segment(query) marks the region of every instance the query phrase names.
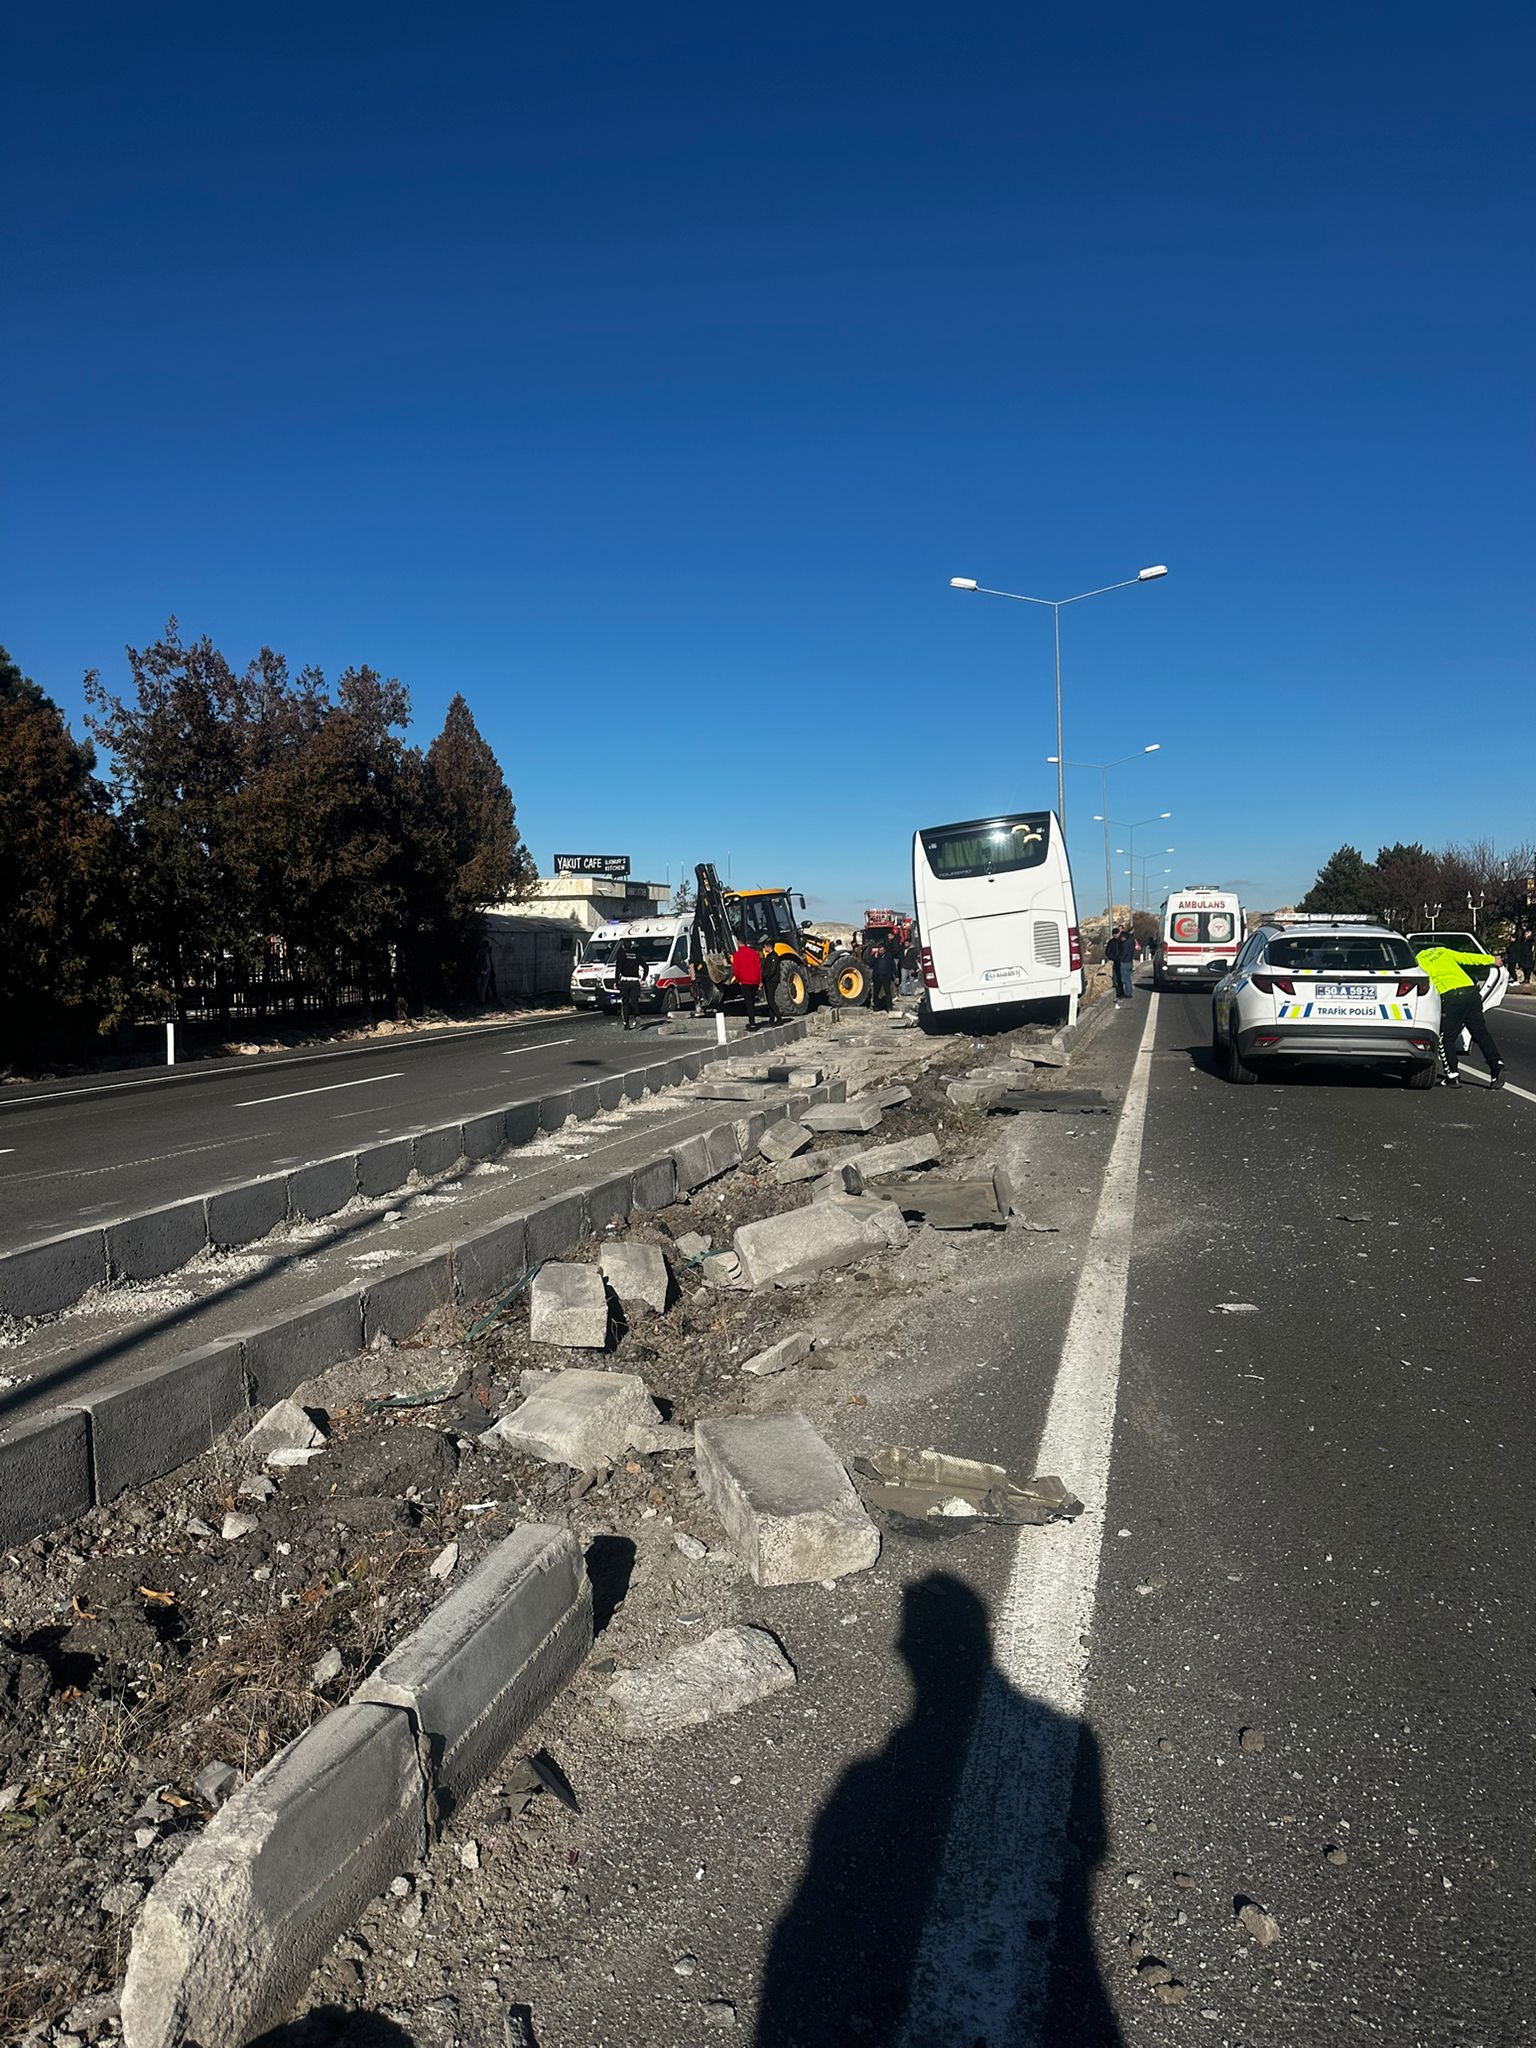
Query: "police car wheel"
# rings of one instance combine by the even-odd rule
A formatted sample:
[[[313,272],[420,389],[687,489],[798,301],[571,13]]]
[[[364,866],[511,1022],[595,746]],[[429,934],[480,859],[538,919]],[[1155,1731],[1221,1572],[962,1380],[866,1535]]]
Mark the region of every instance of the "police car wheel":
[[[1239,1052],[1235,1032],[1231,1032],[1224,1046],[1225,1061],[1224,1070],[1226,1081],[1235,1085],[1249,1085],[1255,1083],[1258,1077],[1255,1068],[1245,1062]]]
[[[1404,1082],[1407,1087],[1416,1090],[1427,1090],[1433,1087],[1435,1078],[1435,1069],[1433,1063],[1425,1062],[1408,1067],[1404,1074]]]

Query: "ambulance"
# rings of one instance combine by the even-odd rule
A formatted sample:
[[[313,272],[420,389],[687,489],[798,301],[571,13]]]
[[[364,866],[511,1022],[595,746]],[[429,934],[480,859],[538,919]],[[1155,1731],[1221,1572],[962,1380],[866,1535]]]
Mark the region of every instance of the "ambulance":
[[[570,993],[573,1007],[615,1010],[619,999],[612,965],[620,938],[628,934],[639,957],[643,976],[639,1005],[671,1012],[693,999],[689,944],[692,916],[671,916],[601,924],[587,943],[571,978]]]
[[[1212,989],[1232,968],[1245,937],[1245,915],[1237,895],[1214,887],[1186,886],[1170,893],[1160,908],[1158,936],[1154,946],[1153,987],[1161,991],[1185,988]]]

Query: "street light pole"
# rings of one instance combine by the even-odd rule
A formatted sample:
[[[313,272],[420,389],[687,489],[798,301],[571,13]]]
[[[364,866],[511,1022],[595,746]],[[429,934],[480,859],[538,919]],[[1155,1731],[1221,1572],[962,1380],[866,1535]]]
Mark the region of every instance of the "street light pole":
[[[1066,830],[1060,638],[1060,612],[1065,607],[1108,592],[1159,579],[1168,573],[1167,565],[1158,564],[1141,569],[1135,577],[1080,593],[1063,600],[1048,600],[980,585],[975,578],[951,577],[949,587],[972,593],[991,595],[1052,609],[1054,617],[1055,682],[1055,710],[1058,776],[1057,819],[1064,839]]]
[[[1113,824],[1118,829],[1125,830],[1128,835],[1128,846],[1125,851],[1132,864],[1132,879],[1134,888],[1134,830],[1151,823],[1169,819],[1172,815],[1171,811],[1137,821],[1120,821],[1103,818],[1107,838],[1108,825]],[[1095,822],[1101,821],[1096,815]],[[1132,906],[1134,912],[1134,900]]]
[[[1101,774],[1101,788],[1104,811],[1101,815],[1104,828],[1104,852],[1106,895],[1106,939],[1113,920],[1113,898],[1110,845],[1110,821],[1108,817],[1108,788],[1107,777],[1110,769],[1143,755],[1161,750],[1161,743],[1152,743],[1135,751],[1106,763],[1090,763],[1079,761],[1064,761],[1058,756],[1047,757],[1050,764],[1058,765],[1058,777],[1065,766],[1095,770]]]

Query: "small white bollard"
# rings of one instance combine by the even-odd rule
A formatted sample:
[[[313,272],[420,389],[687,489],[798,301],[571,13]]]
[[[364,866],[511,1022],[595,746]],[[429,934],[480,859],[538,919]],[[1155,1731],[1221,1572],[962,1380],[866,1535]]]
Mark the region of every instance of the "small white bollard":
[[[1073,991],[1069,997],[1068,1029],[1078,1022],[1079,1006],[1079,997],[1077,992]]]
[[[718,1044],[724,1046],[727,1042],[727,1026],[725,1013],[723,1009],[717,1011],[715,1016],[716,1028],[716,1040]]]
[[[166,1036],[166,1064],[172,1067],[176,1064],[175,1047],[175,1021],[167,1021],[165,1028]]]

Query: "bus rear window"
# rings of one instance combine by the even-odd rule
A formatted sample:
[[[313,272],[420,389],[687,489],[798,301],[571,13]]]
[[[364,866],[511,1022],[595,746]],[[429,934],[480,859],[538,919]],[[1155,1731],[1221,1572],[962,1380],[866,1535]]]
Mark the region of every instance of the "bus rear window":
[[[1226,946],[1234,943],[1237,935],[1235,914],[1228,911],[1177,911],[1170,916],[1168,935],[1170,943]]]
[[[934,876],[949,879],[977,878],[1038,867],[1045,861],[1049,843],[1050,814],[1029,814],[923,830],[919,837],[929,867]]]

